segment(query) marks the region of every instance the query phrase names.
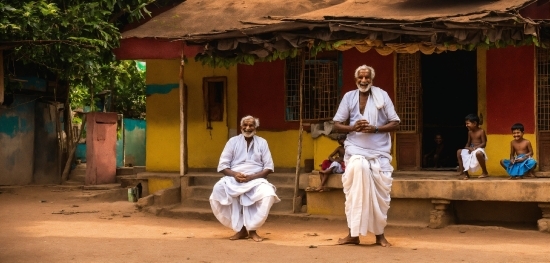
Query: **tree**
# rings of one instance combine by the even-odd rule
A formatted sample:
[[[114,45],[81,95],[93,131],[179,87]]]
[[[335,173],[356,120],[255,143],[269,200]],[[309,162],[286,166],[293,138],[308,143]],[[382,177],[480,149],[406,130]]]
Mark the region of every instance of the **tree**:
[[[121,37],[120,29],[127,24],[151,15],[147,8],[154,8],[181,1],[159,0],[101,0],[91,1],[69,0],[41,0],[37,1],[3,0],[0,4],[0,50],[4,50],[4,60],[7,77],[16,74],[13,65],[27,65],[31,64],[37,67],[37,74],[46,74],[53,73],[58,80],[66,81],[71,89],[77,87],[89,89],[89,94],[93,95],[107,88],[116,91],[116,83],[128,85],[128,81],[136,81],[136,76],[129,76],[134,73],[140,76],[137,71],[123,72],[122,68],[129,64],[115,60],[112,50],[119,46],[119,41]],[[126,91],[117,94],[134,94]],[[130,85],[130,90],[138,87]]]

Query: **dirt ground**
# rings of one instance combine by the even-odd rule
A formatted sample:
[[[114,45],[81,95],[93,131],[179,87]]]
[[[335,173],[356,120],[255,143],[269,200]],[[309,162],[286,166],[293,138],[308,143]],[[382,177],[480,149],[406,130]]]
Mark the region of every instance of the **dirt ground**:
[[[336,240],[347,233],[346,223],[342,220],[269,219],[258,233],[267,239],[259,244],[250,240],[230,241],[226,239],[234,233],[215,221],[159,217],[136,210],[133,203],[126,201],[107,201],[90,197],[90,191],[56,186],[29,186],[25,187],[0,187],[0,262],[212,262],[458,262],[550,262],[550,234],[529,230],[513,230],[493,227],[455,226],[439,229],[388,226],[385,237],[394,245],[390,249],[373,245],[375,236],[361,237],[361,245],[336,246]]]

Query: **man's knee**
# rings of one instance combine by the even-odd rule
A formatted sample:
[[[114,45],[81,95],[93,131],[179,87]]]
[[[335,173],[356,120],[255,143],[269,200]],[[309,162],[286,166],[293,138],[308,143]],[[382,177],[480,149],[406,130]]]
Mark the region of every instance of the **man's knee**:
[[[216,191],[223,190],[224,186],[223,188],[223,183],[220,181],[218,181],[213,187],[213,191]]]

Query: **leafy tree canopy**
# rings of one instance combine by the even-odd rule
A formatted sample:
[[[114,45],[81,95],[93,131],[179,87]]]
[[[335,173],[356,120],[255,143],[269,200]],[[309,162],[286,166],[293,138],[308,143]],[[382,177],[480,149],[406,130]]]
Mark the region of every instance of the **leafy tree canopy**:
[[[112,52],[114,48],[118,47],[121,36],[120,29],[127,24],[149,16],[148,7],[158,7],[179,1],[161,0],[97,0],[93,1],[75,0],[40,0],[36,1],[14,0],[1,0],[0,5],[0,49],[4,51],[7,75],[14,73],[13,65],[25,65],[32,64],[38,66],[38,71],[52,73],[60,80],[66,81],[72,89],[76,88],[87,89],[92,93],[96,93],[104,89],[115,89],[117,84],[129,85],[141,76],[133,63],[116,61]],[[141,85],[130,85],[134,88]]]

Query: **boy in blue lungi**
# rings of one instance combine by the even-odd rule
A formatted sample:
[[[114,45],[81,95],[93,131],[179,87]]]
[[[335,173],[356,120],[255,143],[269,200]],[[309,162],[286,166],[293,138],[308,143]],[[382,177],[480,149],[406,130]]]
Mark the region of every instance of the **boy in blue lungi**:
[[[523,138],[524,132],[524,126],[520,123],[516,123],[511,127],[512,133],[514,140],[511,141],[510,154],[510,159],[504,159],[500,162],[502,167],[506,170],[510,177],[509,179],[523,179],[523,176],[535,177],[533,172],[536,167],[537,163],[532,157],[534,155],[532,146],[529,140]]]

